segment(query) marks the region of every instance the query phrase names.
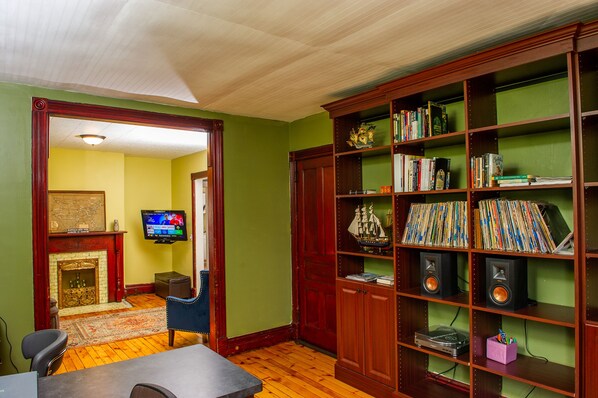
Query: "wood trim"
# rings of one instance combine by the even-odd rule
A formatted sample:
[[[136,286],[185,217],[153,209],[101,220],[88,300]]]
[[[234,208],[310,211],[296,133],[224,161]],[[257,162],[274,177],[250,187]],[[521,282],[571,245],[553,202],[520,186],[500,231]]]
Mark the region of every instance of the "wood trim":
[[[228,356],[255,349],[272,346],[285,341],[293,340],[293,336],[295,332],[293,324],[254,333],[232,338],[225,341],[226,349],[218,352],[224,356]]]
[[[322,105],[323,108],[330,113],[330,118],[338,117],[350,113],[360,111],[364,109],[373,108],[378,106],[387,105],[388,103],[385,93],[378,88],[376,88],[371,90],[351,96],[346,98]]]
[[[192,232],[193,236],[195,236],[196,226],[196,209],[195,205],[196,201],[195,180],[202,179],[208,177],[208,173],[206,169],[206,171],[191,173],[191,180],[192,202]],[[194,297],[197,286],[197,279],[196,250],[196,241],[197,237],[195,237],[192,243],[192,258],[193,263],[192,272],[192,297]],[[208,183],[209,186],[209,180]]]
[[[292,311],[293,339],[298,339],[300,314],[299,313],[299,291],[298,287],[299,275],[298,248],[299,248],[298,235],[297,215],[298,211],[297,206],[297,194],[298,190],[297,183],[297,161],[309,159],[324,156],[333,156],[333,145],[330,144],[322,146],[295,151],[289,153],[290,169],[291,207],[292,265]]]
[[[32,98],[32,239],[34,286],[34,318],[36,330],[50,328],[49,306],[48,243],[47,197],[48,185],[47,176],[49,145],[49,116],[74,117],[88,119],[139,124],[209,133],[208,160],[208,171],[213,178],[214,183],[209,196],[213,210],[210,214],[213,232],[210,248],[210,258],[214,259],[211,265],[210,291],[210,317],[215,321],[211,323],[210,345],[216,352],[223,347],[220,341],[226,340],[226,324],[224,234],[223,153],[222,139],[223,131],[223,120],[207,119],[95,105],[50,100],[43,98]]]
[[[140,284],[130,284],[125,286],[125,296],[135,295],[140,294],[150,294],[155,292],[155,287],[154,283],[144,283]]]

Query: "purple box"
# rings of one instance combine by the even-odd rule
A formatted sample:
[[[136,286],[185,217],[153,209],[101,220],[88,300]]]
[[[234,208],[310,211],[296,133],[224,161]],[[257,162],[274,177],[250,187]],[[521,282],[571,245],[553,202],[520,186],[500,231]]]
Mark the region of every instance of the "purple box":
[[[496,339],[496,335],[491,337],[487,338],[487,342],[486,353],[487,358],[501,363],[506,364],[516,360],[517,356],[517,343],[508,344],[508,345],[500,343]]]

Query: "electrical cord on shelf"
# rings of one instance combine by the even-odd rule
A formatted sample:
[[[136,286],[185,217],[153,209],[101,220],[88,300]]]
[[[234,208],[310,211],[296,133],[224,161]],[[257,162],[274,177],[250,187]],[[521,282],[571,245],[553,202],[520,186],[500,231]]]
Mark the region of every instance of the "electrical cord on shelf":
[[[464,283],[469,284],[469,281],[468,281],[459,275],[457,275],[458,279],[459,279],[464,282]]]
[[[528,398],[533,391],[535,390],[536,386],[533,386],[532,388],[527,394],[524,398]]]
[[[524,328],[525,344],[525,348],[527,352],[530,356],[534,358],[541,359],[545,362],[543,363],[547,363],[549,362],[547,358],[542,356],[538,356],[531,353],[528,347],[528,342],[527,323],[527,319],[525,319],[524,322]]]
[[[449,383],[453,381],[455,379],[456,369],[458,365],[457,362],[455,365],[446,370],[442,372],[440,372],[433,376],[436,378],[438,378],[442,375],[451,371],[451,370],[453,371],[452,378],[449,382]]]
[[[454,317],[449,326],[452,326],[456,320],[460,312],[461,308],[462,307],[458,307],[458,309]]]
[[[5,329],[6,335],[6,339],[8,343],[9,347],[9,358],[10,362],[14,368],[17,373],[19,373],[19,371],[12,359],[12,345],[9,339],[8,333],[8,329],[6,321],[0,316],[0,320],[3,322]]]

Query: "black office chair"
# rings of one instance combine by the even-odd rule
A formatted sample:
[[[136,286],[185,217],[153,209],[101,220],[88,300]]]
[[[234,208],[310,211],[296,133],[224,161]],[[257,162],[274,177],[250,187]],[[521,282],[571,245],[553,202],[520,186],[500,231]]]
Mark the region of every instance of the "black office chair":
[[[34,332],[24,337],[21,345],[23,356],[27,359],[32,359],[30,369],[30,371],[37,371],[40,378],[41,377],[49,376],[59,369],[62,362],[63,356],[67,349],[68,336],[66,332],[58,329],[47,329]]]
[[[130,398],[177,398],[172,392],[165,388],[154,384],[146,383],[137,383],[133,388],[130,395]]]

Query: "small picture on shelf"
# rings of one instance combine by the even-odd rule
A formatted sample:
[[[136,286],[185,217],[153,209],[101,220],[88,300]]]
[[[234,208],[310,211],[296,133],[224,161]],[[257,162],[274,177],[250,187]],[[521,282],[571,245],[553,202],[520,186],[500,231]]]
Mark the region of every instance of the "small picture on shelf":
[[[375,128],[377,127],[371,124],[361,123],[360,127],[356,130],[352,129],[349,134],[349,140],[346,141],[349,146],[358,149],[371,148],[375,142],[374,138]]]

